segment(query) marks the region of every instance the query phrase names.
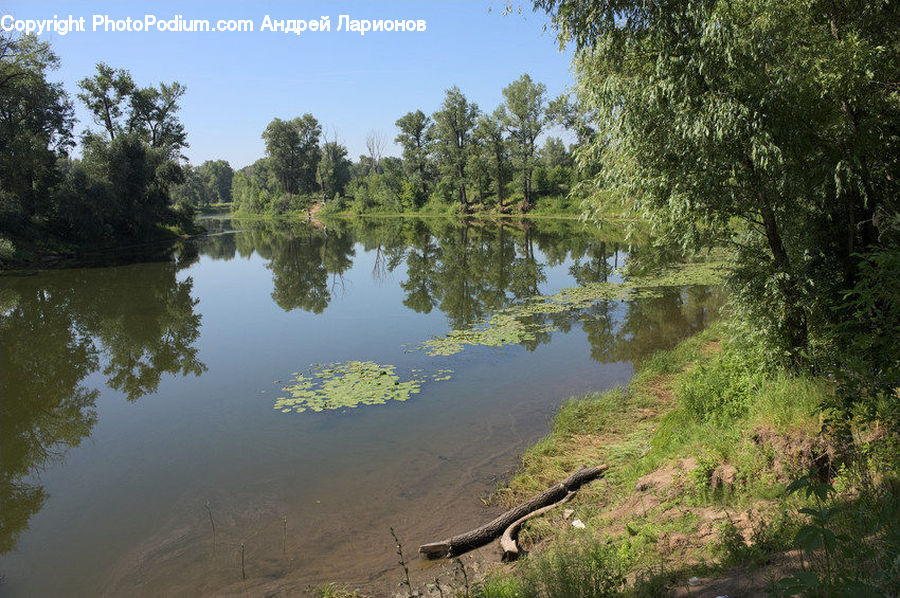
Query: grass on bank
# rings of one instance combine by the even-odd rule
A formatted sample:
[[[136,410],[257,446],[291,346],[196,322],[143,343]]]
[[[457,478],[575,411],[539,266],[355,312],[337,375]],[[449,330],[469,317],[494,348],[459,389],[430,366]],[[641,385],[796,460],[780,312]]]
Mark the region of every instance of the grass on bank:
[[[441,216],[485,218],[549,218],[582,219],[583,213],[581,201],[564,195],[541,198],[531,209],[523,212],[521,197],[508,199],[502,207],[494,203],[480,203],[476,201],[469,204],[467,211],[462,211],[459,203],[443,201],[433,198],[417,208],[397,204],[385,205],[364,205],[347,198],[332,199],[321,205],[316,198],[308,198],[311,203],[303,204],[298,202],[287,210],[279,212],[263,212],[259,213],[241,209],[230,204],[212,204],[208,212],[222,212],[219,208],[230,207],[232,216],[247,218],[306,218],[312,210],[317,217],[430,217]],[[629,220],[634,217],[611,203],[609,208],[599,215],[605,221]]]
[[[528,524],[520,539],[535,552],[514,566],[498,569],[481,583],[474,594],[480,597],[665,595],[693,576],[716,577],[737,566],[744,572],[764,568],[753,584],[765,586],[772,595],[896,595],[900,586],[896,432],[853,421],[853,438],[840,440],[823,433],[822,401],[832,390],[828,381],[770,370],[726,323],[720,323],[645,361],[628,387],[569,400],[556,414],[550,434],[525,452],[519,473],[494,498],[511,505],[551,485],[584,464],[606,463],[611,467],[606,479],[579,490],[571,507],[586,529],[576,529],[556,511]]]

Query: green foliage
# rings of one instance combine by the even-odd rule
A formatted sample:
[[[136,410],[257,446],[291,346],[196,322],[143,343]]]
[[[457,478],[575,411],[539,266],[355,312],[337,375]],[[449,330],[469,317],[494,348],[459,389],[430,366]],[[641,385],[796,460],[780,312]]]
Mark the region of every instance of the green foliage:
[[[0,237],[0,263],[12,260],[16,252],[14,243],[10,240],[4,237]]]
[[[92,114],[95,124],[104,128],[110,140],[123,131],[124,127],[122,120],[126,115],[123,106],[135,91],[135,85],[129,72],[123,69],[115,69],[102,62],[96,65],[97,73],[94,77],[82,79],[78,85],[81,91],[78,96]]]
[[[745,540],[743,535],[732,520],[726,521],[719,529],[719,536],[720,548],[725,551],[724,565],[747,565],[760,566],[769,562],[774,556],[784,552],[792,546],[794,537],[798,526],[795,520],[783,511],[772,519],[758,518],[753,523],[749,539]]]
[[[512,167],[510,160],[510,154],[509,145],[504,126],[505,113],[503,107],[499,107],[490,115],[483,114],[479,116],[478,121],[473,133],[477,144],[479,161],[484,164],[489,177],[493,182],[497,198],[497,205],[502,208],[504,204],[504,196],[505,188],[510,178]]]
[[[897,532],[898,514],[898,500],[893,488],[864,488],[853,504],[837,502],[835,489],[831,484],[816,480],[808,474],[797,479],[786,488],[787,495],[803,493],[807,504],[796,511],[803,517],[794,537],[794,544],[804,553],[803,568],[788,577],[773,582],[769,588],[771,594],[777,596],[811,595],[822,596],[881,596],[895,593],[900,582],[897,572],[897,556],[900,552],[900,537]]]
[[[617,506],[632,504],[636,479],[690,456],[697,466],[682,478],[675,474],[672,488],[681,489],[671,504],[700,507],[728,505],[729,509],[766,505],[759,513],[751,511],[749,533],[730,519],[719,525],[718,544],[692,548],[716,563],[713,567],[763,566],[795,547],[801,550],[799,569],[769,588],[773,595],[847,596],[893,595],[898,588],[897,560],[900,544],[896,476],[898,456],[896,435],[856,426],[867,420],[854,421],[853,461],[843,465],[834,439],[821,435],[818,407],[835,394],[834,383],[782,369],[771,370],[765,358],[765,347],[747,341],[746,324],[729,321],[714,326],[668,350],[645,360],[627,388],[568,400],[555,415],[551,433],[526,451],[520,471],[500,495],[513,502],[540,490],[582,462],[606,462],[611,468],[601,491],[580,490],[579,516],[591,530],[625,525],[623,534],[605,540],[603,546],[614,556],[609,568],[633,580],[616,595],[665,595],[674,583],[694,574],[694,566],[641,576],[638,570],[666,557],[655,545],[662,529],[691,534],[696,522],[668,520],[652,509],[644,519],[629,512],[619,516]],[[513,570],[487,577],[483,596],[567,595],[535,592],[523,572],[543,555],[536,550]],[[792,485],[793,494],[785,496],[773,471],[793,472],[792,459],[818,452],[831,454],[831,471]],[[737,468],[736,483],[725,492],[712,492],[709,485],[715,469],[724,462]],[[538,529],[538,537],[557,536],[542,548],[564,552],[573,535],[550,525]],[[756,436],[758,430],[781,440],[785,454],[773,455]],[[670,411],[645,423],[635,413],[649,406]],[[585,556],[573,551],[570,558],[559,566],[578,571]],[[568,595],[581,595],[575,585],[564,585]],[[820,482],[822,475],[832,475],[830,484]]]
[[[312,115],[308,113],[288,121],[275,118],[269,123],[262,135],[266,145],[267,166],[273,177],[279,191],[288,195],[288,203],[292,200],[294,195],[300,193],[311,194],[316,188],[316,174],[322,150],[318,146],[322,128]]]
[[[523,594],[521,589],[519,580],[513,577],[498,575],[488,575],[483,582],[477,584],[472,594],[477,598],[521,598]]]
[[[198,208],[205,208],[213,204],[232,203],[232,189],[234,172],[230,165],[225,160],[207,161],[196,167],[184,167],[184,182],[172,190],[173,201],[177,204],[187,205]]]
[[[429,157],[433,140],[432,119],[420,110],[408,113],[396,121],[398,133],[394,141],[402,146],[403,167],[406,177],[412,189],[411,206],[420,207],[426,200],[433,186],[433,169]]]
[[[526,209],[530,209],[534,201],[533,194],[532,174],[534,169],[537,155],[536,141],[543,129],[545,122],[546,86],[541,83],[535,83],[527,73],[503,89],[505,101],[503,108],[503,123],[510,135],[511,154],[521,186]]]
[[[321,189],[323,201],[334,200],[343,194],[347,185],[351,179],[350,162],[347,158],[347,149],[335,141],[323,144],[321,158],[318,164],[318,178]]]
[[[350,205],[353,212],[360,214],[385,211],[392,212],[399,212],[404,211],[404,199],[415,201],[414,195],[404,195],[404,182],[401,177],[395,161],[388,159],[384,159],[385,167],[381,173],[373,169],[364,177],[353,180],[348,187],[347,193],[352,199]]]
[[[835,376],[840,388],[833,401],[822,406],[844,416],[861,411],[868,420],[885,422],[890,428],[900,424],[900,403],[897,399],[897,390],[900,386],[900,251],[872,253],[861,257],[859,281],[847,294],[837,313],[838,318],[830,332],[827,352],[821,366],[824,370],[831,364],[837,364]]]
[[[177,83],[142,89],[135,88],[129,72],[99,64],[96,76],[81,81],[79,96],[105,131],[101,134],[86,132],[83,138],[83,157],[79,160],[68,159],[67,152],[72,143],[72,106],[61,85],[48,83],[47,74],[59,64],[49,45],[31,36],[15,37],[0,34],[0,216],[0,233],[8,237],[18,252],[8,252],[1,258],[5,264],[49,250],[108,245],[128,238],[130,242],[153,239],[193,229],[190,211],[173,209],[172,190],[183,181],[183,172],[178,160],[180,151],[186,144],[183,127],[177,117],[178,101],[185,89]]]
[[[402,158],[381,157],[376,136],[369,154],[352,163],[346,160],[346,148],[333,141],[316,146],[321,130],[311,114],[291,121],[273,120],[266,129],[267,157],[240,171],[245,177],[235,180],[232,192],[236,212],[247,214],[281,214],[306,207],[317,195],[329,204],[328,213],[380,214],[421,212],[431,214],[466,213],[491,210],[507,214],[516,203],[521,210],[539,209],[542,214],[577,213],[579,201],[566,198],[580,176],[570,151],[557,138],[549,138],[542,149],[536,143],[548,120],[545,86],[524,75],[504,89],[504,103],[486,115],[455,86],[447,91],[441,107],[430,116],[421,110],[411,111],[396,120],[397,134],[394,141],[402,147]],[[189,173],[185,194],[192,198],[203,194],[194,191]],[[558,121],[568,127],[575,124],[570,120]],[[514,181],[519,191],[511,192]]]
[[[746,355],[728,346],[711,362],[698,365],[696,369],[682,379],[678,387],[678,391],[685,407],[696,417],[702,420],[717,418],[732,420],[745,415],[750,407],[750,402],[755,400],[764,381],[764,376],[760,367],[748,360]]]
[[[691,480],[696,491],[700,493],[704,493],[708,490],[710,481],[715,468],[720,464],[720,457],[708,451],[705,451],[698,454],[696,458],[697,462],[697,466],[690,474]]]
[[[467,192],[468,181],[466,169],[472,150],[472,133],[478,113],[478,106],[468,100],[455,85],[446,91],[446,95],[440,110],[433,115],[434,124],[433,129],[434,147],[436,164],[440,174],[439,189],[444,189],[448,197],[454,196],[463,208],[468,205]]]
[[[239,214],[253,214],[276,213],[278,206],[276,202],[278,194],[275,190],[274,178],[269,167],[269,162],[267,158],[263,158],[236,172],[232,180],[232,194],[234,211]]]
[[[581,188],[598,214],[609,213],[611,200],[652,223],[657,244],[692,248],[727,243],[737,248],[733,268],[734,310],[753,325],[750,332],[766,349],[773,362],[827,369],[843,387],[838,408],[846,412],[861,403],[874,414],[896,386],[897,225],[900,140],[895,123],[900,122],[900,100],[894,83],[900,76],[900,47],[894,41],[900,10],[896,2],[757,1],[662,4],[616,0],[595,11],[585,0],[536,0],[535,6],[550,13],[563,41],[575,44],[579,103],[598,118],[598,131],[577,151],[581,169],[597,174]],[[554,110],[565,117],[563,101]]]
[[[312,594],[317,598],[364,598],[364,595],[362,594],[356,589],[351,590],[346,587],[338,585],[334,583],[330,583],[315,587],[312,591]]]
[[[183,124],[178,120],[176,114],[179,109],[178,102],[186,91],[185,87],[176,81],[170,84],[162,83],[158,88],[153,86],[141,89],[135,88],[131,94],[131,109],[128,121],[128,132],[138,133],[144,142],[155,148],[161,148],[167,151],[170,158],[176,159],[181,158],[180,150],[187,146],[186,135]]]
[[[474,595],[478,598],[537,598],[600,597],[619,596],[625,588],[625,572],[621,558],[615,547],[596,541],[581,541],[564,544],[559,544],[521,561],[517,565],[514,577],[505,578],[498,576],[490,577],[475,589]]]
[[[53,202],[49,193],[60,177],[56,167],[57,160],[65,156],[72,144],[73,108],[61,84],[49,83],[49,72],[58,68],[59,60],[47,43],[38,41],[34,36],[12,37],[7,34],[0,34],[0,217],[0,229],[12,237],[21,234],[33,219],[46,219],[53,211]]]

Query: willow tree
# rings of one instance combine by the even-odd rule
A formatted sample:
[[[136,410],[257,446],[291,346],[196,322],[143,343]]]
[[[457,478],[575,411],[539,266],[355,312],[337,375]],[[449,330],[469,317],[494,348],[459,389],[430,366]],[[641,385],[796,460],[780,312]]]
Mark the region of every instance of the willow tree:
[[[860,341],[873,387],[897,385],[897,293],[897,250],[900,167],[900,55],[896,34],[900,5],[890,1],[769,0],[728,1],[538,0],[534,5],[549,12],[563,42],[575,45],[579,98],[599,116],[599,133],[581,149],[581,163],[600,167],[593,184],[608,191],[596,197],[616,196],[652,223],[660,240],[694,248],[728,242],[738,246],[734,285],[740,295],[737,305],[750,312],[748,319],[789,362],[799,363],[833,331],[840,313],[852,317],[843,296],[867,289],[868,311],[854,324],[856,339],[864,329],[869,340]],[[827,360],[840,357],[837,343]]]

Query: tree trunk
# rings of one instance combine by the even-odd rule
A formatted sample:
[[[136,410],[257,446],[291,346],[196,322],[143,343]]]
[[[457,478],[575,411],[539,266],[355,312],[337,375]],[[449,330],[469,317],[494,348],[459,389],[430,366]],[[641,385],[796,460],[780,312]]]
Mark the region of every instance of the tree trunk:
[[[503,191],[502,168],[498,165],[496,172],[496,178],[498,199],[499,207],[502,208],[504,203]]]
[[[536,510],[526,515],[513,523],[506,529],[501,537],[500,543],[503,553],[502,560],[505,562],[513,561],[517,559],[519,555],[519,549],[517,543],[517,538],[519,530],[524,522],[530,519],[538,516],[558,506],[567,502],[573,497],[575,493],[570,491],[561,500]]]
[[[502,534],[509,526],[530,513],[548,505],[558,502],[585,484],[603,476],[607,469],[606,465],[582,468],[561,482],[504,513],[490,522],[480,527],[445,540],[420,546],[419,552],[427,558],[432,559],[459,555],[489,543]]]
[[[790,261],[777,226],[775,214],[766,201],[761,191],[758,192],[761,203],[760,214],[762,218],[769,247],[772,252],[776,269],[786,275],[786,281],[781,285],[785,303],[785,323],[788,329],[789,340],[792,354],[795,364],[800,364],[802,360],[801,354],[806,348],[808,341],[808,332],[806,319],[799,304],[793,278],[790,267]]]

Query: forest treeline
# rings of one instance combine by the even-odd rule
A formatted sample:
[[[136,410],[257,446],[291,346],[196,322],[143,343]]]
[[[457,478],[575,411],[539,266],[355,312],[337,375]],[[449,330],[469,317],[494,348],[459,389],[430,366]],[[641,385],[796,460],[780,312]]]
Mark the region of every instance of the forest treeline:
[[[568,206],[569,195],[579,176],[571,151],[559,137],[544,136],[554,124],[574,130],[581,138],[593,132],[565,96],[548,102],[546,87],[524,74],[503,89],[504,103],[489,112],[484,112],[455,86],[447,90],[440,108],[430,116],[421,110],[410,111],[397,119],[394,140],[402,149],[401,157],[383,155],[388,140],[379,132],[371,132],[366,139],[367,153],[352,161],[345,146],[324,134],[320,122],[310,113],[289,120],[273,119],[262,134],[266,148],[266,156],[234,174],[232,190],[234,208],[238,213],[275,214],[302,210],[320,200],[330,212],[411,212],[415,211],[467,213],[489,209],[504,212],[533,210],[540,201],[547,210],[562,210]]]
[[[442,105],[432,115],[416,109],[398,118],[392,139],[374,130],[366,139],[366,154],[353,161],[335,135],[331,139],[311,113],[288,119],[274,118],[262,133],[266,156],[236,172],[225,160],[211,160],[191,166],[182,153],[189,143],[178,109],[187,87],[178,82],[140,86],[129,71],[99,63],[94,73],[79,81],[75,99],[50,78],[61,62],[48,43],[31,36],[0,35],[0,262],[24,262],[46,253],[142,242],[193,230],[194,210],[229,204],[235,212],[247,214],[280,214],[305,211],[319,201],[331,212],[412,212],[467,213],[475,211],[524,212],[537,208],[548,212],[569,211],[573,188],[585,173],[575,163],[571,146],[548,134],[555,125],[566,128],[583,144],[595,134],[586,115],[564,96],[549,101],[545,86],[524,74],[503,89],[504,101],[492,111],[484,112],[455,86],[447,90]],[[92,115],[92,125],[78,132],[73,110],[77,101]],[[383,155],[391,140],[403,149],[400,157]],[[71,155],[78,139],[82,156]]]
[[[76,137],[73,100],[59,83],[52,83],[48,77],[60,64],[49,44],[31,36],[4,35],[0,36],[0,262],[33,257],[35,253],[147,241],[193,229],[193,211],[172,201],[172,190],[185,181],[182,151],[187,145],[186,133],[177,113],[186,87],[176,82],[141,87],[127,71],[99,63],[94,74],[79,81],[77,98],[92,114],[94,127],[78,132],[83,155],[77,159],[70,156]]]

